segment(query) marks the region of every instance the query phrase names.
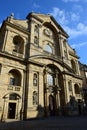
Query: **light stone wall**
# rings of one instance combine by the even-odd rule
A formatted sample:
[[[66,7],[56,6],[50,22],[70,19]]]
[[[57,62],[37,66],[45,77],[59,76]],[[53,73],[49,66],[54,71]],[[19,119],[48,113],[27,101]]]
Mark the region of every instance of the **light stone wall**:
[[[9,102],[16,103],[16,107],[15,120],[20,120],[20,116],[23,116],[24,109],[25,99],[27,100],[27,106],[26,111],[27,117],[25,118],[32,118],[44,116],[44,96],[44,69],[49,65],[57,66],[55,67],[60,70],[63,79],[60,81],[64,82],[62,84],[64,88],[65,99],[64,100],[66,104],[70,101],[70,95],[75,96],[76,100],[81,99],[82,99],[82,96],[78,97],[76,95],[74,89],[74,84],[78,84],[81,89],[82,85],[82,80],[80,76],[78,64],[78,59],[75,54],[74,56],[70,55],[70,50],[74,55],[74,53],[73,49],[69,47],[67,41],[66,44],[68,59],[68,61],[61,59],[64,57],[64,53],[63,40],[67,40],[66,33],[64,36],[62,31],[49,15],[40,15],[33,14],[31,19],[30,17],[30,21],[28,24],[28,20],[22,21],[13,19],[12,20],[7,22],[11,22],[12,26],[6,24],[6,27],[7,33],[3,43],[3,55],[0,55],[0,63],[2,66],[0,76],[0,104],[0,117],[1,117],[3,112],[3,120],[7,120],[8,118],[8,106]],[[13,69],[17,70],[20,72],[22,80],[21,81],[20,91],[11,90],[8,90],[9,84],[9,71]],[[17,36],[15,35],[21,36],[24,40],[24,50],[23,57],[21,58],[12,54],[12,50],[14,46],[13,41],[14,36]],[[56,37],[54,31],[52,32],[54,36],[50,38],[46,36],[43,32],[44,28],[45,29],[50,27],[45,26],[45,22],[49,23],[51,27],[51,30],[55,28],[56,32],[57,32]],[[34,41],[34,26],[38,24],[39,26],[39,46],[35,46]],[[76,75],[71,73],[71,69],[72,71],[70,60],[73,59],[76,61],[78,70],[78,74]],[[53,50],[53,55],[45,52],[44,49],[45,44],[46,46],[46,42],[50,42],[51,45],[52,43]],[[11,93],[15,93],[19,95],[21,97],[19,101],[9,100],[9,94]],[[38,86],[33,86],[33,75],[36,71],[37,72],[39,77],[38,82]],[[38,93],[38,103],[37,105],[33,105],[33,91],[37,91]],[[68,81],[71,80],[72,82],[72,94],[68,89]],[[59,54],[54,51],[57,50],[58,45],[56,44],[59,44],[60,50],[60,56],[58,59],[58,55],[55,56],[54,54]],[[47,105],[49,105],[49,101],[48,98],[50,94],[51,93],[47,93]],[[27,29],[24,33],[24,30],[22,30],[22,26],[23,27]],[[14,26],[16,23],[18,27],[19,25],[19,29]],[[6,95],[7,95],[7,99],[2,98]],[[25,89],[27,89],[27,96],[25,93]],[[60,99],[59,97],[57,102],[59,103]],[[33,18],[33,15],[37,16]],[[62,32],[60,36],[59,32]],[[22,113],[20,113],[20,112],[22,108]],[[39,22],[42,20],[44,22]],[[40,109],[36,108],[40,107]],[[29,32],[27,32],[28,29]]]
[[[0,62],[2,66],[1,70],[0,79],[0,94],[1,92],[0,97],[0,110],[1,108],[0,113],[0,118],[1,118],[3,110],[4,110],[3,120],[6,120],[8,117],[8,106],[9,102],[13,102],[13,103],[15,102],[16,104],[16,112],[15,119],[17,114],[18,114],[17,120],[18,119],[20,119],[20,112],[22,105],[22,100],[23,90],[24,80],[23,82],[24,74],[25,66],[21,63],[13,59],[6,58],[2,57],[0,57]],[[20,90],[16,91],[18,90],[15,90],[14,86],[13,89],[9,89],[9,79],[10,81],[9,72],[13,69],[14,69],[20,72],[21,74],[22,79],[21,82]],[[20,99],[18,104],[18,101],[17,101],[9,101],[9,94],[12,94],[10,93],[15,93],[19,95],[20,95],[21,99]],[[6,99],[3,98],[6,96]]]

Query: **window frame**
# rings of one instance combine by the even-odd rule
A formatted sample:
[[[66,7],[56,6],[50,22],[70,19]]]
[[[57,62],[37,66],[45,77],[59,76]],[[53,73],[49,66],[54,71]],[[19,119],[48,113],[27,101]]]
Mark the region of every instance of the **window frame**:
[[[36,73],[33,73],[33,86],[38,86],[38,74],[39,76],[38,72],[34,72]]]
[[[53,49],[51,45],[50,46],[48,42],[44,47],[44,51],[48,53],[53,54]],[[49,50],[50,48],[50,52]]]
[[[12,85],[15,85],[15,77],[10,77],[10,83],[8,84]]]
[[[38,105],[38,95],[37,91],[33,91],[33,103],[32,101],[33,105]]]

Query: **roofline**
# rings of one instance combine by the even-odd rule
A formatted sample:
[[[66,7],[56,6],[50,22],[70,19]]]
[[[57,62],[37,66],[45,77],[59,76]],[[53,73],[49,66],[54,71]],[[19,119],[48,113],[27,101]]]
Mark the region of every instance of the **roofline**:
[[[55,23],[59,28],[61,30],[64,32],[63,35],[66,34],[65,36],[68,38],[69,36],[62,27],[56,20],[52,15],[50,17]],[[60,33],[61,33],[61,32],[60,31]]]
[[[60,30],[60,33],[62,33],[62,35],[66,36],[68,39],[69,36],[61,26],[55,19],[52,15],[46,14],[47,15],[45,16],[49,16],[50,17],[53,22],[54,20],[54,22]],[[34,15],[35,14],[39,14],[41,13],[36,13],[32,12],[28,14],[26,18],[28,19],[32,16],[37,19],[42,23],[43,23],[43,20]],[[45,14],[42,14],[44,15],[45,15]]]

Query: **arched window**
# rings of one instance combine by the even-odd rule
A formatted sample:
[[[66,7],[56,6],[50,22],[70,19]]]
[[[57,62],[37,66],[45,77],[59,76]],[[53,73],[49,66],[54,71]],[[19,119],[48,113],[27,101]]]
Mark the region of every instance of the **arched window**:
[[[9,83],[10,85],[21,86],[21,76],[20,72],[19,72],[16,70],[11,70],[9,73],[9,81],[10,79]]]
[[[45,44],[44,50],[49,53],[52,53],[52,49],[51,46],[47,44],[46,46]]]
[[[14,35],[13,41],[14,45],[13,52],[17,52],[18,53],[23,54],[24,50],[24,42],[23,38],[17,35],[15,37]]]
[[[9,100],[17,100],[17,95],[14,93],[13,93],[9,95]]]
[[[75,84],[74,87],[75,94],[80,94],[80,90],[78,84]]]
[[[16,100],[20,99],[20,96],[19,95],[15,93],[11,93],[9,96],[9,100]]]
[[[36,73],[34,73],[33,78],[33,85],[36,86],[38,85],[38,74]]]
[[[33,94],[33,105],[38,105],[38,95],[36,91],[34,91]]]
[[[50,93],[55,92],[56,93],[58,88],[59,90],[61,87],[60,83],[61,85],[60,81],[60,77],[61,77],[59,73],[60,73],[60,71],[56,66],[49,64],[46,69],[46,81],[48,89]]]

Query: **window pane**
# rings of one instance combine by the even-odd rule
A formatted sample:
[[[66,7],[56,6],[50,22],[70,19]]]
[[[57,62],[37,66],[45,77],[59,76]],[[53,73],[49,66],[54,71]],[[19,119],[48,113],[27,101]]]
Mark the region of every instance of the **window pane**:
[[[15,85],[15,78],[10,78],[10,85]]]
[[[46,51],[50,53],[52,53],[52,48],[48,45],[46,45],[44,49]]]
[[[50,74],[48,74],[47,77],[47,81],[48,85],[51,85],[52,87],[53,83],[53,76]]]
[[[9,99],[10,100],[17,100],[17,95],[15,94],[10,94]]]
[[[38,85],[38,75],[35,73],[33,76],[33,85],[36,86]]]

